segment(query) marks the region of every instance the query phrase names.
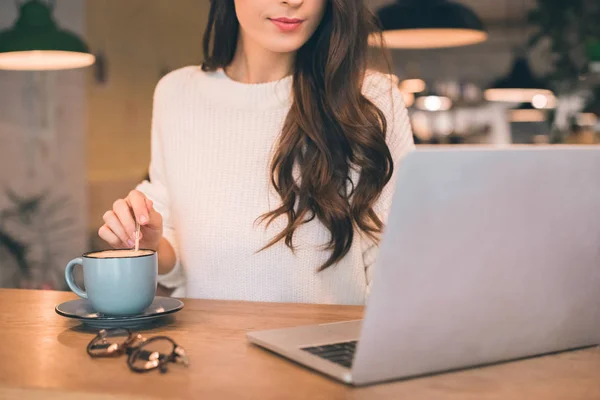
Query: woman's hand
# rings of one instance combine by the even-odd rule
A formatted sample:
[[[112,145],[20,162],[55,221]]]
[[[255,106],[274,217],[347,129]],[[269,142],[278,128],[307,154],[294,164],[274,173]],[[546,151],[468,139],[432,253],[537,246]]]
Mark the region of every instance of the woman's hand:
[[[154,210],[152,201],[139,191],[133,189],[125,199],[120,199],[114,202],[113,209],[106,212],[103,217],[105,223],[98,231],[99,236],[111,246],[116,249],[133,248],[135,245],[136,227],[135,220],[141,225],[140,248],[157,250],[163,234],[163,222],[162,217],[158,212]]]

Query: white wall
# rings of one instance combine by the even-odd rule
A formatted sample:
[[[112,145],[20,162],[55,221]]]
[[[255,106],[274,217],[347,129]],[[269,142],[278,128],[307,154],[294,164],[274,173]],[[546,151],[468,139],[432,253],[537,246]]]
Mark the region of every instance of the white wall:
[[[85,179],[85,76],[83,70],[54,72],[24,72],[0,71],[0,240],[2,233],[26,246],[24,258],[33,271],[30,282],[18,280],[18,265],[12,253],[0,242],[0,286],[27,286],[40,287],[45,284],[55,288],[62,288],[64,284],[63,271],[67,261],[81,254],[87,247]],[[84,2],[80,0],[58,0],[54,14],[61,27],[80,33],[84,30]],[[0,0],[0,30],[12,25],[17,15],[15,0]],[[31,201],[43,195],[43,200],[38,204],[32,202],[31,212],[14,215],[17,203],[7,193],[8,189],[21,201]]]

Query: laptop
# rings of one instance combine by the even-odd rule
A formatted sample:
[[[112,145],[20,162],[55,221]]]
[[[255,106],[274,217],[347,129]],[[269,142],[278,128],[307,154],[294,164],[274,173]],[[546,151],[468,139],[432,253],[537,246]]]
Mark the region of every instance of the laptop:
[[[600,147],[546,146],[542,147],[472,148],[420,148],[407,156],[397,174],[395,195],[375,266],[371,293],[368,297],[363,320],[253,332],[246,335],[250,342],[348,384],[360,385],[437,373],[600,344]]]

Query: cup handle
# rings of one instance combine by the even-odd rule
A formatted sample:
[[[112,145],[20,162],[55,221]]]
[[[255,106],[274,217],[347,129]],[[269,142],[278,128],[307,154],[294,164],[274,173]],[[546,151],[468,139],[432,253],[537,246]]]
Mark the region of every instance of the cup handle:
[[[75,258],[68,263],[65,270],[65,276],[66,282],[70,289],[71,290],[80,297],[86,299],[88,298],[87,292],[81,289],[77,284],[73,276],[73,270],[75,266],[79,265],[83,266],[83,258]]]

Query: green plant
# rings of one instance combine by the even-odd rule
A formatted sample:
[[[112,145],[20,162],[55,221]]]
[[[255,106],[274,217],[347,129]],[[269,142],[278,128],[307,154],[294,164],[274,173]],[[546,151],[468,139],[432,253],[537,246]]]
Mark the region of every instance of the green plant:
[[[47,191],[31,196],[22,196],[7,187],[1,192],[9,202],[6,207],[0,209],[0,287],[33,288],[51,288],[64,289],[64,281],[61,275],[55,267],[57,260],[56,250],[61,248],[61,242],[73,234],[74,221],[71,215],[71,201],[69,197],[64,195],[53,195]]]
[[[547,40],[553,57],[553,70],[548,77],[558,93],[571,92],[578,88],[582,76],[589,72],[590,62],[600,61],[600,1],[596,0],[537,0],[537,5],[529,14],[529,23],[538,28],[530,39],[529,46],[534,46],[543,40]]]

